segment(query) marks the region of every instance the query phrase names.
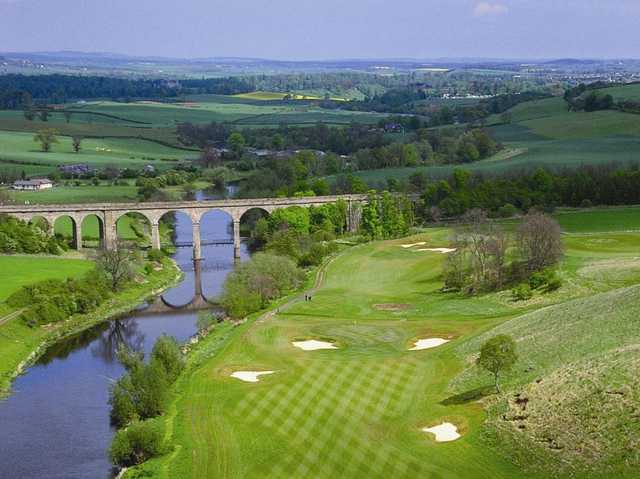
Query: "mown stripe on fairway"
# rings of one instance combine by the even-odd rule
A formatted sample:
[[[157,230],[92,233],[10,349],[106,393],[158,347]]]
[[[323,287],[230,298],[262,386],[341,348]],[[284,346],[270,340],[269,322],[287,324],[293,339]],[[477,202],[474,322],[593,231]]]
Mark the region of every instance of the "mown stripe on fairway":
[[[373,438],[362,434],[364,423],[374,426],[381,417],[398,414],[407,408],[420,383],[419,364],[418,359],[405,357],[402,361],[313,361],[291,385],[278,384],[267,390],[255,391],[245,396],[236,409],[237,420],[253,423],[255,427],[272,429],[274,433],[274,440],[284,440],[293,447],[267,470],[267,477],[323,477],[350,476],[366,473],[368,477],[406,477],[420,472],[420,465],[413,457],[388,444],[380,444]]]

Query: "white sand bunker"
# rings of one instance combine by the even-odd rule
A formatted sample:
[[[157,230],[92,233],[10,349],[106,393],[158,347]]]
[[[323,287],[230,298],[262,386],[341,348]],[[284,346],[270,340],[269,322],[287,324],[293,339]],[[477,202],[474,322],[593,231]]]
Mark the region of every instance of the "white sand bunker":
[[[438,442],[448,442],[456,440],[461,437],[456,426],[447,422],[442,423],[442,424],[428,428],[423,428],[422,431],[431,433],[435,435],[435,440]]]
[[[415,251],[425,252],[424,251],[436,252],[444,254],[451,253],[456,251],[456,248],[422,248]]]
[[[294,346],[303,350],[308,351],[327,349],[338,349],[333,343],[324,341],[312,340],[307,340],[305,341],[297,341],[291,342]]]
[[[259,376],[273,374],[275,371],[235,371],[230,376],[246,382],[250,382],[254,383],[259,382]]]
[[[441,345],[449,342],[451,340],[440,338],[429,338],[425,339],[420,339],[414,342],[414,346],[408,350],[412,351],[421,350],[437,347]]]
[[[417,246],[421,246],[426,244],[426,242],[417,242],[419,243],[409,244],[405,244],[399,245],[403,248],[411,248]]]

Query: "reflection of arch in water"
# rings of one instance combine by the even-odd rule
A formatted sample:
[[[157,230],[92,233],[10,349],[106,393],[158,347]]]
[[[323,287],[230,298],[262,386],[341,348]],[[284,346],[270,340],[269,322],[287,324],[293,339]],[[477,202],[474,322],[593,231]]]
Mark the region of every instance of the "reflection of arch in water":
[[[181,305],[176,305],[172,304],[162,295],[157,298],[154,304],[160,302],[169,309],[174,310],[194,310],[210,308],[216,304],[207,299],[202,292],[202,266],[200,260],[193,260],[194,280],[194,296],[187,304]]]

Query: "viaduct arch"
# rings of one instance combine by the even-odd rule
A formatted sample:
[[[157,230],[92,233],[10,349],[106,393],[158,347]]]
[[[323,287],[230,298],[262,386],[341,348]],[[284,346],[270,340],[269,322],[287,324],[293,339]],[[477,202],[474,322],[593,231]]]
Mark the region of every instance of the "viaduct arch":
[[[117,246],[116,224],[119,218],[129,213],[137,213],[145,217],[151,226],[152,249],[160,249],[159,223],[162,216],[173,211],[187,214],[191,219],[193,231],[193,260],[202,259],[200,231],[200,220],[206,213],[216,210],[226,212],[233,220],[233,230],[234,258],[240,258],[240,220],[245,213],[253,209],[260,209],[270,214],[277,209],[293,206],[309,207],[332,203],[342,200],[347,203],[347,227],[349,231],[356,231],[360,222],[360,205],[368,200],[367,195],[361,194],[348,195],[320,196],[314,197],[284,198],[238,199],[205,201],[157,202],[139,203],[114,203],[42,205],[12,205],[0,206],[0,214],[7,214],[26,221],[31,221],[38,216],[44,218],[51,231],[57,219],[66,216],[72,218],[74,245],[78,250],[82,248],[82,225],[86,218],[93,215],[99,219],[100,236],[103,248],[112,249]]]

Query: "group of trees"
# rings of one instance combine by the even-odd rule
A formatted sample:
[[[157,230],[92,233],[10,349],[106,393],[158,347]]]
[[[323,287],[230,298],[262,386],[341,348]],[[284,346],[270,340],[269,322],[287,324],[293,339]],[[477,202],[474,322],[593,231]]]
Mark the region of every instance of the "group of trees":
[[[405,195],[392,194],[386,191],[379,195],[371,191],[368,201],[362,206],[361,217],[361,232],[366,238],[374,240],[379,239],[387,239],[406,235],[414,222],[414,217],[413,204]]]
[[[113,439],[110,450],[110,456],[114,464],[125,467],[139,464],[154,456],[162,453],[164,449],[162,429],[159,422],[151,420],[165,413],[168,404],[170,388],[184,368],[184,360],[178,344],[174,338],[165,335],[158,338],[152,350],[149,361],[145,363],[143,353],[129,350],[122,346],[118,351],[118,358],[127,372],[115,382],[110,391],[111,421],[119,430]]]
[[[110,296],[111,291],[105,277],[94,270],[79,279],[55,280],[48,280],[25,286],[8,298],[7,303],[16,309],[27,308],[21,315],[20,319],[28,325],[34,327],[44,324],[60,322],[75,314],[85,314],[94,310]]]
[[[594,205],[619,205],[640,203],[640,167],[636,165],[627,166],[611,164],[596,166],[584,166],[574,169],[564,169],[556,172],[541,168],[531,171],[523,171],[488,177],[457,168],[451,177],[445,180],[431,181],[424,177],[417,177],[413,179],[419,187],[426,185],[417,209],[418,215],[426,220],[438,220],[442,217],[456,217],[473,208],[479,208],[486,211],[492,216],[511,216],[519,211],[525,212],[534,207],[546,210],[551,210],[558,206],[588,207]]]
[[[175,99],[185,93],[209,93],[227,95],[252,91],[252,86],[241,79],[233,77],[224,78],[190,79],[173,82],[162,79],[131,79],[96,76],[77,76],[56,74],[46,75],[32,75],[11,74],[0,76],[0,109],[31,109],[34,103],[64,103],[70,100],[79,99],[106,98],[117,100],[125,100],[139,98],[162,98]]]
[[[220,301],[230,317],[239,319],[266,306],[271,300],[275,299],[296,288],[301,282],[303,278],[302,272],[291,258],[268,253],[257,253],[248,261],[242,263],[229,273],[224,283]]]
[[[44,253],[57,255],[62,253],[67,248],[64,239],[58,236],[50,236],[39,223],[30,223],[5,215],[0,215],[0,253],[9,254],[23,253],[28,254],[35,254]]]
[[[54,279],[35,283],[21,288],[7,299],[7,303],[17,309],[24,308],[25,310],[21,315],[21,320],[31,327],[65,320],[76,314],[85,314],[94,310],[110,297],[113,293],[123,288],[134,278],[135,274],[142,271],[140,259],[123,245],[116,249],[100,251],[96,257],[96,268],[78,279],[68,279],[64,280]],[[24,235],[26,230],[22,228],[12,228],[19,235]]]
[[[558,288],[559,284],[548,275],[539,275],[540,273],[553,266],[560,260],[563,250],[560,227],[555,220],[541,212],[531,211],[523,219],[517,229],[515,240],[504,229],[489,219],[484,211],[473,208],[462,217],[460,225],[454,229],[451,241],[451,247],[454,251],[448,255],[444,270],[445,290],[461,291],[467,294],[475,294],[502,289],[506,285],[519,283],[530,280],[534,274],[538,274],[533,282],[540,288],[544,283],[547,291]]]

